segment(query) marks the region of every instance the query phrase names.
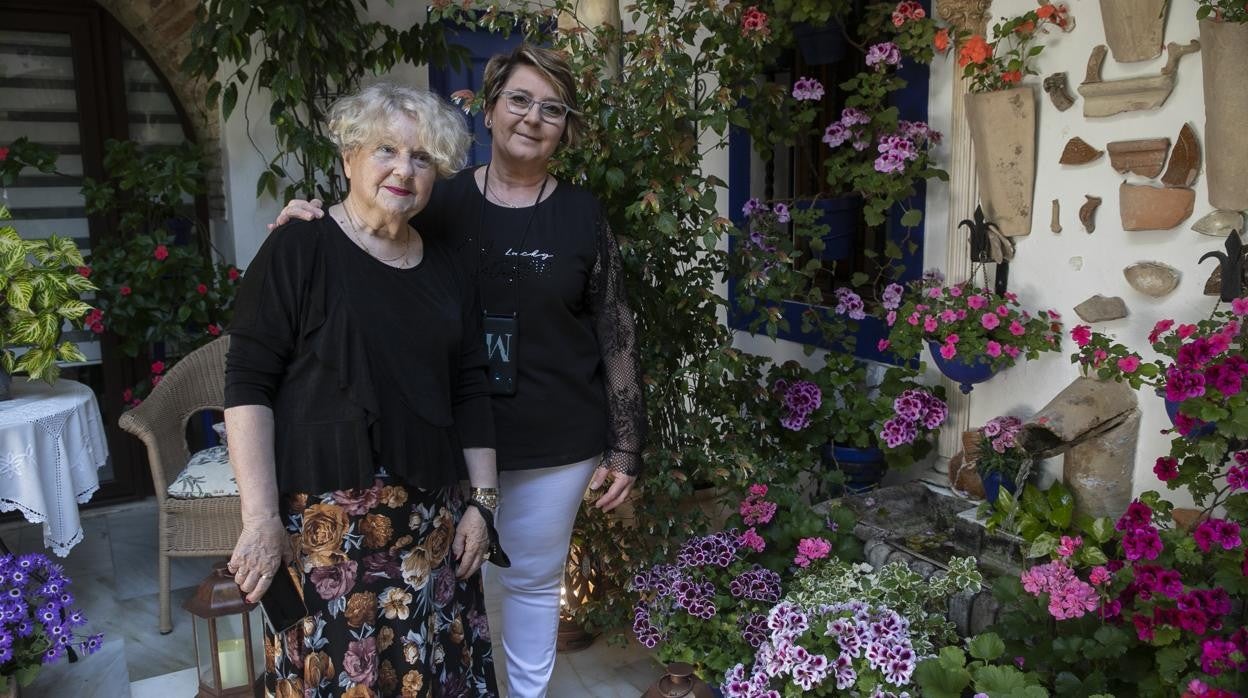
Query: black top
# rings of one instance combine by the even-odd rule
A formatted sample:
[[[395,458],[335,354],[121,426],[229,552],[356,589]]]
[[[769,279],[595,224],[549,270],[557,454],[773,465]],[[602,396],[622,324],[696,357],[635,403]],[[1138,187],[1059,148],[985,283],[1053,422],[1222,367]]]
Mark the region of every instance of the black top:
[[[517,391],[511,396],[493,395],[499,469],[514,470],[569,464],[605,452],[604,465],[618,473],[638,474],[645,419],[634,319],[626,301],[619,248],[596,199],[584,189],[560,180],[549,197],[535,207],[505,208],[487,201],[477,186],[471,168],[437,184],[430,202],[413,222],[419,230],[458,237],[469,264],[477,263],[482,307],[490,313],[517,313]]]
[[[377,260],[355,245],[329,215],[313,222],[295,221],[272,232],[247,270],[238,293],[226,369],[225,406],[264,405],[274,409],[278,487],[281,492],[319,492],[370,486],[378,465],[411,485],[430,489],[454,483],[463,471],[463,447],[494,447],[480,315],[473,278],[465,271],[460,251],[440,239],[425,237],[422,263],[411,269],[396,269]]]

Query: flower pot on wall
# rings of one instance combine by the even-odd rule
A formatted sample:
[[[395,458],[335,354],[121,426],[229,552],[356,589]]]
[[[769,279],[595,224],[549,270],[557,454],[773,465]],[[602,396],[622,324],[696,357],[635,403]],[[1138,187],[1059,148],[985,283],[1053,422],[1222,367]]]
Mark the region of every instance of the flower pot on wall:
[[[1107,44],[1116,62],[1139,62],[1160,56],[1164,38],[1164,29],[1169,0],[1100,0],[1102,19]]]
[[[824,260],[831,261],[850,259],[854,253],[854,244],[861,218],[862,200],[859,196],[843,196],[829,199],[818,199],[811,202],[811,207],[821,212],[818,223],[829,227],[829,232],[822,237],[824,248],[819,257]]]
[[[793,33],[804,62],[808,65],[822,65],[834,63],[842,59],[845,55],[846,45],[841,25],[833,20],[821,26],[812,25],[804,21],[793,26]]]
[[[1243,122],[1248,112],[1248,81],[1243,78],[1244,67],[1248,64],[1248,24],[1203,20],[1199,23],[1205,111],[1204,145],[1209,203],[1221,210],[1248,210],[1248,131],[1243,128]]]
[[[837,497],[843,493],[858,494],[877,488],[887,469],[882,451],[877,448],[860,448],[827,444],[823,448],[823,465],[830,470],[839,470],[843,476],[843,484],[841,488],[834,488],[832,495]]]
[[[975,154],[975,164],[981,203],[988,220],[996,224],[1004,235],[1011,236],[1028,235],[1031,230],[1036,164],[1036,94],[1033,86],[1028,85],[1001,91],[965,94],[966,112]]]
[[[940,353],[940,346],[937,342],[929,340],[928,344],[932,359],[937,368],[948,378],[958,383],[960,390],[966,395],[973,389],[973,385],[986,381],[995,375],[996,372],[983,356],[974,357],[969,360],[960,354],[951,359],[945,359]]]
[[[1211,434],[1216,428],[1216,423],[1207,423],[1196,419],[1198,425],[1192,429],[1184,436],[1187,438],[1199,438]],[[1177,420],[1182,402],[1165,399],[1165,410],[1172,424],[1177,424]]]

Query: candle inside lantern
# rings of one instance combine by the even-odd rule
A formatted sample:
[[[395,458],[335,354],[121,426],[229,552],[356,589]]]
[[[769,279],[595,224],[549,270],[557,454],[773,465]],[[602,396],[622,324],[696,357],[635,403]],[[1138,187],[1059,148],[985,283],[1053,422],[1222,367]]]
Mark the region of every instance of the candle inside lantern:
[[[234,638],[218,642],[218,651],[221,674],[221,688],[228,688],[246,685],[247,681],[247,660],[245,644],[243,638]]]

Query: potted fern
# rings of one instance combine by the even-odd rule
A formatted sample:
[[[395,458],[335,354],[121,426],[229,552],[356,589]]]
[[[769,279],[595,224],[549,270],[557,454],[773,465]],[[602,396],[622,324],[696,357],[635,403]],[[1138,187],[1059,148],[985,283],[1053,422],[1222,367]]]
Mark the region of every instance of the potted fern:
[[[32,381],[38,379],[53,382],[59,374],[58,361],[82,361],[86,358],[72,341],[61,341],[62,329],[66,321],[78,327],[93,307],[80,299],[83,293],[97,289],[81,270],[85,270],[83,257],[72,239],[54,236],[40,240],[24,240],[8,222],[11,217],[6,207],[0,206],[0,399],[8,399],[12,373],[25,372]],[[17,348],[27,349],[18,356]]]

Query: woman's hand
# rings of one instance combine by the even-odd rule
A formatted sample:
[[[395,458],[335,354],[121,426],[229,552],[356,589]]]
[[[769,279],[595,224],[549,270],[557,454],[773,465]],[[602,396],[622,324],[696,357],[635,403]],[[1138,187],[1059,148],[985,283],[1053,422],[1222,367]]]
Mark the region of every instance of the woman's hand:
[[[489,546],[489,538],[486,522],[475,506],[468,506],[457,527],[451,551],[459,562],[455,573],[459,579],[465,579],[476,573],[485,561]]]
[[[255,603],[266,593],[281,564],[293,560],[289,537],[278,516],[275,515],[254,521],[244,521],[244,527],[235,546],[227,568],[235,577],[236,582],[244,593],[248,602]]]
[[[309,201],[298,199],[291,199],[279,214],[275,222],[266,226],[269,232],[293,219],[308,221],[324,217],[323,202],[319,199],[313,199]]]
[[[605,512],[610,511],[626,501],[630,495],[637,476],[627,475],[612,471],[604,466],[599,466],[591,479],[589,486],[591,490],[598,490],[608,478],[612,481],[607,491],[598,497],[593,505]]]

